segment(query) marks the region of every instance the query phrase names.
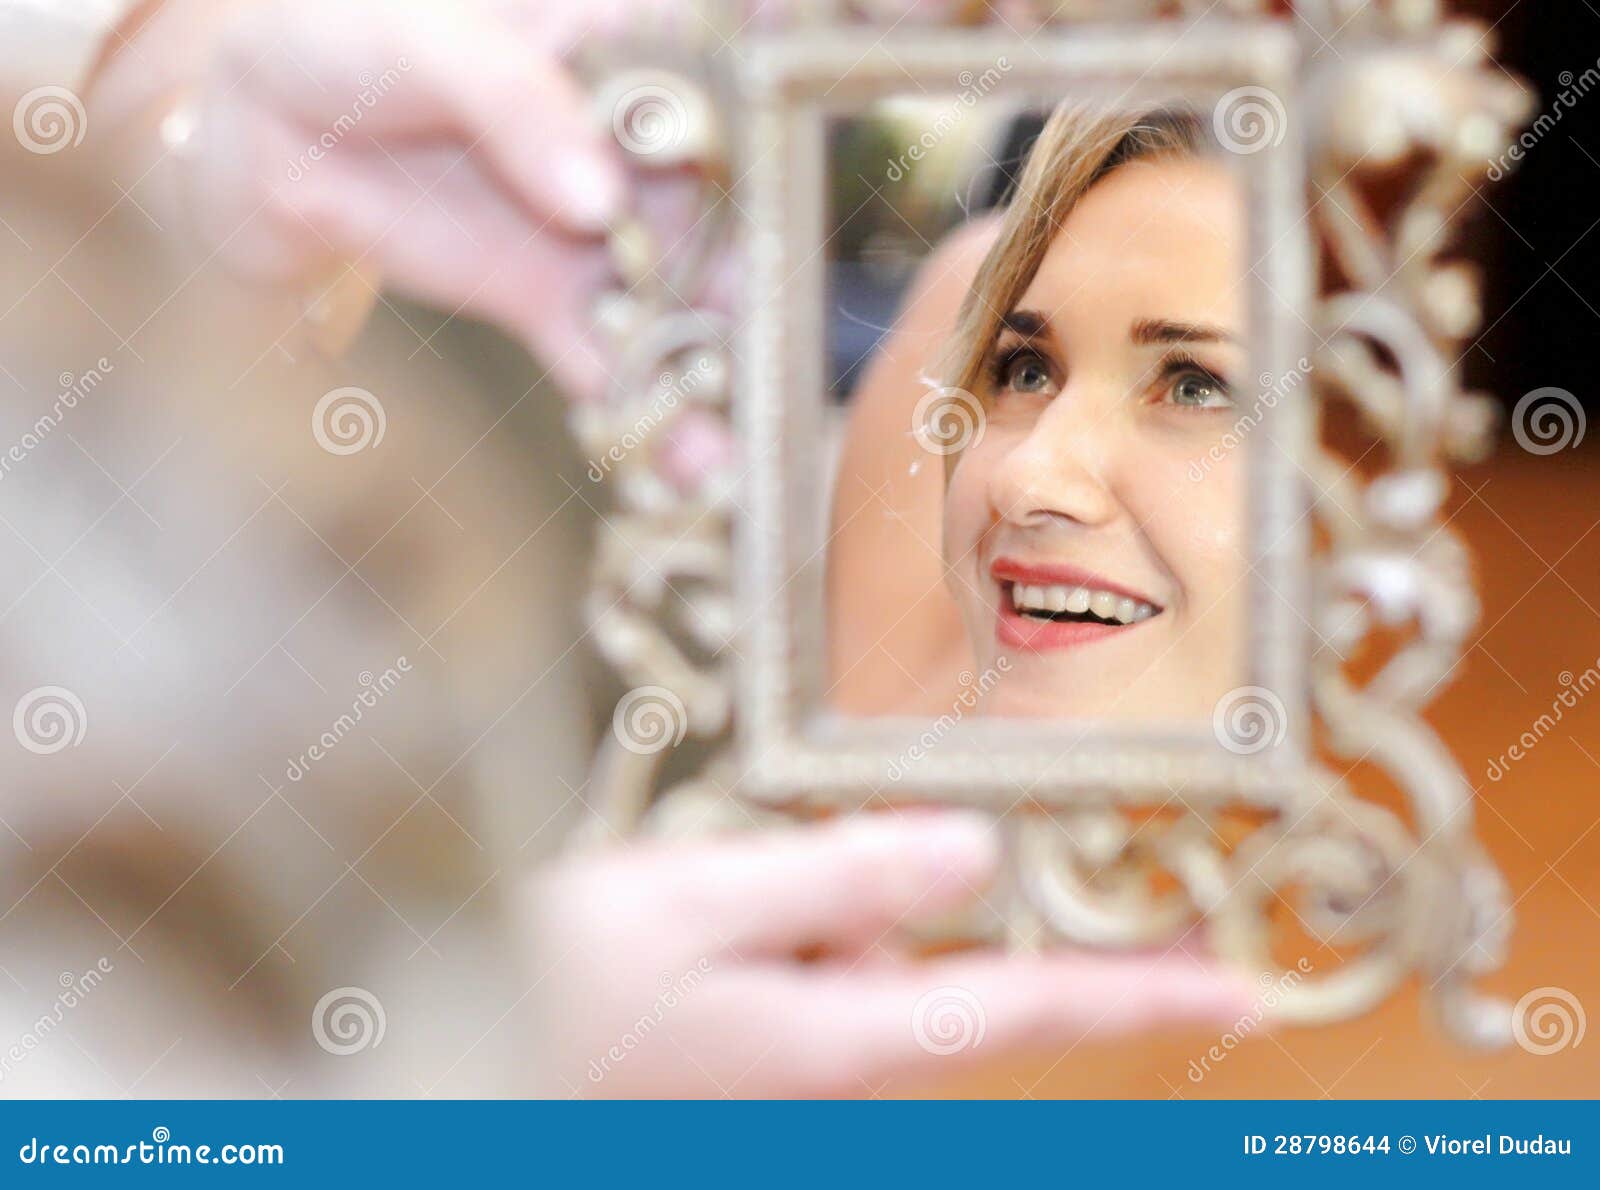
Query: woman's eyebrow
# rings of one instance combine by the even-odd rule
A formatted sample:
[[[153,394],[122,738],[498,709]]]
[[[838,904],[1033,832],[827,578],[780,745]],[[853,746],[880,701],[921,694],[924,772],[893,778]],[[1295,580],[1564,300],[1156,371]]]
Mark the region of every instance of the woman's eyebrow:
[[[1136,345],[1159,345],[1192,342],[1221,342],[1238,343],[1238,336],[1223,327],[1207,324],[1145,319],[1135,322],[1130,331],[1130,341]]]
[[[1041,337],[1047,333],[1048,322],[1045,316],[1038,311],[1018,309],[1003,316],[1001,320],[1001,327],[1025,338]]]

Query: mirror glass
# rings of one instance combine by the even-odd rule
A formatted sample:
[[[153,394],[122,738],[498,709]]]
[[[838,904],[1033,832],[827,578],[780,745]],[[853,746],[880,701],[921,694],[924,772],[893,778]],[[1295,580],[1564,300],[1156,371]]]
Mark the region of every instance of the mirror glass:
[[[979,80],[958,96],[896,95],[828,121],[824,331],[830,500],[817,512],[826,570],[825,708],[848,716],[987,716],[1124,721],[1216,719],[1219,706],[1248,683],[1246,633],[1251,581],[1246,475],[1254,425],[1300,377],[1256,376],[1249,363],[1245,145],[1195,107],[1069,101],[1050,108],[980,93]]]

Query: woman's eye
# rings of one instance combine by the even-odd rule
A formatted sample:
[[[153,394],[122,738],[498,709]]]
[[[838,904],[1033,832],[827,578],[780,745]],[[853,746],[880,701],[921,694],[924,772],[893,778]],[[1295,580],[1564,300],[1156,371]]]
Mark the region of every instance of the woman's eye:
[[[1004,386],[1014,391],[1026,393],[1042,391],[1049,387],[1051,379],[1048,366],[1042,358],[1033,353],[1022,353],[1006,363],[1002,378]]]
[[[1213,377],[1197,372],[1187,372],[1177,378],[1170,390],[1171,402],[1176,405],[1197,408],[1210,408],[1227,407],[1233,405],[1225,386]]]

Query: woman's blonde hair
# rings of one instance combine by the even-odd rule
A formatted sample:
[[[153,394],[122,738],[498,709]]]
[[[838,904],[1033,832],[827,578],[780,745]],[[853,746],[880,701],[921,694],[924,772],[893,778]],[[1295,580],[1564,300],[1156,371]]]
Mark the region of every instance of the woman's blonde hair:
[[[1135,160],[1192,155],[1202,151],[1203,123],[1191,113],[1171,108],[1139,114],[1080,103],[1063,103],[1053,111],[1030,151],[1024,171],[1004,215],[997,238],[982,263],[961,306],[954,335],[940,371],[944,387],[978,395],[983,387],[983,369],[1006,316],[1022,297],[1064,221],[1091,186],[1118,167]]]

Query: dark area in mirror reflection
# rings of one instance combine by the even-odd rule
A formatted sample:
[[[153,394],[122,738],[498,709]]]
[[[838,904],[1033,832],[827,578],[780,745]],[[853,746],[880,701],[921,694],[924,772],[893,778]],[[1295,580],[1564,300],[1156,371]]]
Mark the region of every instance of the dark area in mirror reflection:
[[[1246,204],[1238,154],[1217,141],[1210,122],[1177,105],[1126,110],[1070,101],[1047,113],[994,101],[952,104],[935,98],[886,101],[831,125],[826,325],[837,465],[831,507],[820,513],[827,542],[827,706],[847,714],[1170,720],[1210,719],[1220,699],[1247,682],[1245,624],[1251,588],[1245,494],[1250,431],[1298,377],[1252,376],[1247,355]]]

